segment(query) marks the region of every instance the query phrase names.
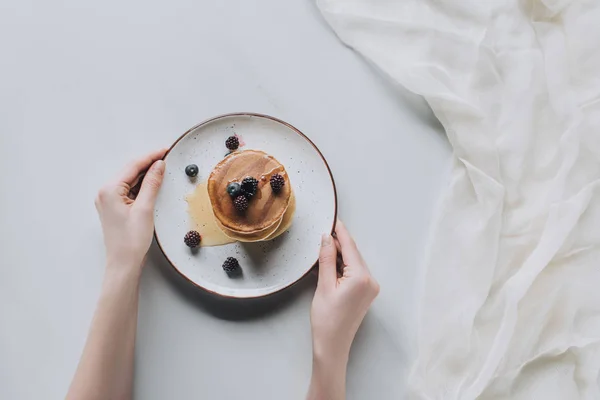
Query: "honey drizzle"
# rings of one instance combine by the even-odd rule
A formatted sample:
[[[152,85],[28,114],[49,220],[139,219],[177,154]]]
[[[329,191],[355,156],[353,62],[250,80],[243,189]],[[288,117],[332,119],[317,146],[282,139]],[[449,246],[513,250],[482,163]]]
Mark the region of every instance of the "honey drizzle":
[[[213,213],[206,182],[202,182],[197,185],[194,191],[185,198],[188,204],[188,212],[191,217],[191,229],[197,230],[202,237],[201,243],[200,247],[217,246],[233,243],[236,241],[227,236],[223,232],[218,226]]]

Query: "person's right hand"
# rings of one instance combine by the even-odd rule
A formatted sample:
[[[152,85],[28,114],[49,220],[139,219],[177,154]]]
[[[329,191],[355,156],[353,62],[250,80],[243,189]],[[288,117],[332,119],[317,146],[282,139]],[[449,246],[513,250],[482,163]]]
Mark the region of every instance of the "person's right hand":
[[[313,341],[313,350],[316,357],[331,357],[342,360],[347,359],[351,344],[357,331],[371,304],[379,292],[379,285],[372,276],[354,241],[342,222],[338,220],[336,230],[336,239],[327,234],[323,235],[319,261],[319,275],[317,289],[312,303],[311,318]],[[343,263],[342,275],[338,276],[337,262],[338,256],[338,247],[341,252]]]
[[[358,250],[354,241],[342,223],[338,219],[335,238],[328,234],[323,235],[319,260],[319,275],[317,287],[312,305],[311,316],[313,343],[313,372],[307,400],[340,400],[345,398],[345,383],[346,369],[351,345],[357,331],[371,304],[379,292],[379,285],[371,275],[365,262]],[[343,268],[340,277],[337,270],[338,250],[341,251]]]

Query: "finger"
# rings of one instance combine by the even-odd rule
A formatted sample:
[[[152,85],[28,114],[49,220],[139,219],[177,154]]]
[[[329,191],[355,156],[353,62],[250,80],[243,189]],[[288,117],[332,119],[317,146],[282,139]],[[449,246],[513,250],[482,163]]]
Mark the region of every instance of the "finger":
[[[168,149],[164,148],[159,150],[151,152],[127,165],[118,177],[118,181],[125,183],[131,186],[135,184],[141,174],[143,173],[156,161],[163,158],[167,150]]]
[[[159,190],[163,180],[165,168],[165,162],[162,160],[158,160],[153,164],[144,177],[139,193],[136,198],[134,205],[153,209],[156,199]]]
[[[334,241],[334,242],[336,246],[337,251],[340,255],[341,257],[341,251],[342,249],[339,241],[335,236]]]
[[[362,257],[357,247],[355,242],[345,226],[339,219],[336,224],[336,236],[339,242],[341,247],[341,251],[344,262],[345,265],[349,265],[366,267],[362,261]]]
[[[337,238],[335,237],[334,236],[334,241],[336,248],[337,253],[336,260],[336,267],[338,278],[342,277],[343,275],[344,270],[345,266],[342,255],[341,250],[341,246]]]
[[[138,176],[138,177],[135,182],[130,185],[129,194],[128,192],[127,197],[133,200],[135,200],[137,197],[141,188],[143,180],[146,174],[146,172],[145,172]]]
[[[337,279],[336,259],[337,253],[333,238],[330,234],[323,234],[321,242],[321,247],[319,257],[319,270],[318,285],[323,285],[326,287],[334,286]]]

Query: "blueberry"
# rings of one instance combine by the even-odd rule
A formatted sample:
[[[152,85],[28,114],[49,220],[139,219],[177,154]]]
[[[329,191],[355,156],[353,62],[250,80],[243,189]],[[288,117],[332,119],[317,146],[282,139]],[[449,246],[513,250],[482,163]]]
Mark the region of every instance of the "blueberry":
[[[190,164],[185,169],[185,173],[190,177],[196,177],[199,171],[198,166],[194,164]]]
[[[241,194],[241,186],[240,184],[236,182],[233,182],[227,185],[227,191],[229,195],[233,198],[235,198]]]

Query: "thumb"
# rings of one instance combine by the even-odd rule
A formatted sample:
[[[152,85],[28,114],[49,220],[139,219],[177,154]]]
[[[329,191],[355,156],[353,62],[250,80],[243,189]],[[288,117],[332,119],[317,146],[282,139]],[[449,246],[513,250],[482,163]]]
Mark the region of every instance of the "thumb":
[[[332,237],[330,234],[323,234],[321,243],[321,247],[319,257],[319,271],[318,284],[319,286],[324,285],[326,288],[334,285],[337,279],[337,271],[336,267],[337,257],[337,250]]]
[[[157,195],[163,180],[165,168],[165,163],[163,160],[159,160],[154,162],[143,179],[139,194],[136,198],[135,203],[153,208],[156,200]]]

